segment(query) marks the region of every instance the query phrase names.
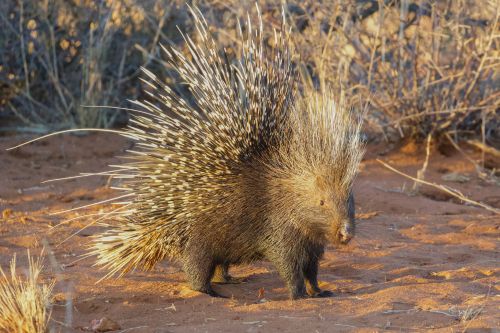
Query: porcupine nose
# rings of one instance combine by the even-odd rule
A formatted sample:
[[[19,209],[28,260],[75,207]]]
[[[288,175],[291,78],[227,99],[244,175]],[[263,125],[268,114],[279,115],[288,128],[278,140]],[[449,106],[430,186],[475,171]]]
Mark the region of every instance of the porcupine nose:
[[[342,244],[347,244],[354,236],[354,228],[352,227],[350,222],[344,222],[342,226],[339,231],[339,239]]]

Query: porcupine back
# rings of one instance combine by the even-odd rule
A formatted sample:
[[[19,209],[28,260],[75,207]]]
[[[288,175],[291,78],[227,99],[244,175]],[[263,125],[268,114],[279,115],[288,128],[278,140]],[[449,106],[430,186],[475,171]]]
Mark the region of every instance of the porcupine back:
[[[143,111],[132,115],[125,136],[135,141],[135,147],[128,151],[123,164],[115,166],[114,178],[121,179],[120,187],[128,201],[118,203],[118,207],[108,215],[115,222],[105,233],[96,236],[91,253],[97,255],[97,264],[108,270],[108,276],[118,273],[122,274],[137,267],[151,269],[161,259],[178,256],[194,227],[214,228],[210,220],[225,220],[219,215],[238,207],[231,207],[234,197],[241,196],[244,165],[251,165],[253,160],[280,145],[288,128],[294,97],[294,71],[291,64],[287,37],[281,33],[274,33],[274,48],[269,51],[263,44],[262,20],[258,29],[252,29],[249,18],[244,38],[240,28],[243,44],[241,53],[235,64],[230,64],[225,52],[220,52],[208,31],[207,23],[197,8],[192,11],[199,40],[195,43],[191,38],[184,36],[188,51],[187,56],[172,48],[163,48],[168,62],[189,89],[191,97],[180,95],[149,70],[144,69],[147,99],[133,102]]]

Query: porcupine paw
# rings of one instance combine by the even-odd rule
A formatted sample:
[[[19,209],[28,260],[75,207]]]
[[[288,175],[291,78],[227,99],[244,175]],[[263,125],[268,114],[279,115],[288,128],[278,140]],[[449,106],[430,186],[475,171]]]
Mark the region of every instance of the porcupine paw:
[[[305,288],[303,288],[303,286],[298,287],[300,288],[291,288],[290,291],[289,298],[292,300],[294,300],[306,298],[308,297],[308,293],[307,295]]]
[[[227,297],[220,294],[215,291],[211,288],[205,291],[201,291],[207,294],[212,297],[221,298],[227,298]]]
[[[198,285],[191,283],[191,290],[201,292],[213,297],[222,298],[228,298],[222,295],[221,295],[214,290],[213,289],[209,283],[207,283],[203,285]]]
[[[212,280],[213,283],[218,284],[240,284],[246,282],[246,278],[240,278],[234,277],[230,275],[225,275],[227,276],[214,276],[214,278]]]
[[[328,290],[318,290],[320,291],[312,292],[310,296],[314,298],[320,298],[333,297],[334,295],[334,293],[332,291]]]
[[[307,298],[309,296],[305,293],[291,293],[289,296],[290,300],[295,300]]]
[[[193,288],[193,286],[187,286],[181,291],[181,295],[186,296],[194,296],[199,295],[199,293],[207,294],[208,295],[212,297],[221,298],[228,298],[218,293],[210,287],[211,288]]]

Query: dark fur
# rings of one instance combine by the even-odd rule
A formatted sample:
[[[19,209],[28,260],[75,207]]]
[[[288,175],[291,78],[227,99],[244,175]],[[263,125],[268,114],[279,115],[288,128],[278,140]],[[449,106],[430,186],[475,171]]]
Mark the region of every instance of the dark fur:
[[[242,177],[246,179],[234,194],[230,205],[211,216],[207,215],[206,223],[195,223],[181,252],[181,261],[188,280],[192,289],[214,296],[220,296],[212,289],[210,281],[213,277],[216,282],[231,282],[232,278],[228,272],[229,265],[249,263],[257,260],[266,259],[273,263],[289,290],[291,299],[304,298],[307,294],[318,297],[331,295],[330,291],[322,291],[319,287],[317,279],[319,261],[323,255],[326,244],[330,241],[337,244],[348,242],[354,234],[354,200],[351,194],[344,204],[339,217],[332,214],[329,227],[318,232],[308,232],[308,226],[305,222],[305,229],[297,228],[287,220],[291,217],[301,219],[308,216],[298,216],[303,212],[277,208],[267,191],[270,185],[265,183],[263,176],[253,170],[251,177]]]

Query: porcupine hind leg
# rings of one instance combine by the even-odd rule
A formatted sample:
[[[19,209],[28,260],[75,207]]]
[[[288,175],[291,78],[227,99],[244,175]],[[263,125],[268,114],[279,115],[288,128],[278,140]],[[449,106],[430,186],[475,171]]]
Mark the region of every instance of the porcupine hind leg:
[[[224,263],[216,266],[213,278],[212,277],[212,281],[213,283],[224,284],[238,284],[243,282],[246,280],[243,278],[236,278],[230,275],[229,272],[229,265],[228,263]]]
[[[319,247],[311,250],[309,254],[309,257],[304,266],[304,275],[306,282],[306,286],[307,292],[310,296],[315,297],[329,297],[334,296],[332,292],[328,290],[321,290],[318,284],[317,277],[319,264],[319,260],[322,256],[324,249],[321,247]]]
[[[210,282],[215,270],[215,264],[212,258],[203,255],[207,252],[204,252],[199,249],[195,249],[190,251],[186,251],[183,260],[183,268],[188,280],[191,290],[202,292],[214,297],[224,297],[213,290]]]

